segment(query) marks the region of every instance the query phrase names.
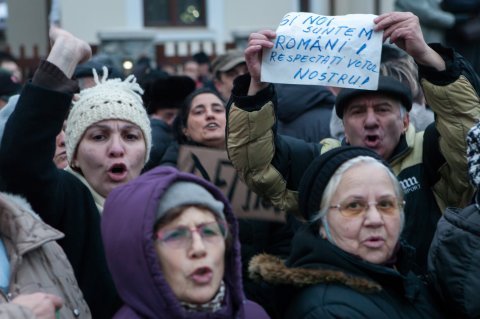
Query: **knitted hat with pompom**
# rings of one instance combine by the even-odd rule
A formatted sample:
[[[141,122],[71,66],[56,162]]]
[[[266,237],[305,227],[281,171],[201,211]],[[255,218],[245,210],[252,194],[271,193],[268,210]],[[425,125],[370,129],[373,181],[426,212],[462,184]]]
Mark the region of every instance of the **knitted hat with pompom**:
[[[142,102],[141,94],[143,94],[143,90],[137,82],[135,77],[132,74],[123,81],[119,78],[107,80],[108,76],[108,71],[106,67],[103,67],[103,77],[99,80],[97,72],[93,69],[94,78],[96,85],[81,91],[78,100],[74,102],[67,120],[65,135],[65,143],[68,162],[71,163],[75,155],[77,147],[85,132],[91,125],[104,120],[121,120],[130,122],[138,126],[143,133],[145,142],[146,149],[145,162],[147,162],[149,157],[151,146],[151,129],[148,116]]]

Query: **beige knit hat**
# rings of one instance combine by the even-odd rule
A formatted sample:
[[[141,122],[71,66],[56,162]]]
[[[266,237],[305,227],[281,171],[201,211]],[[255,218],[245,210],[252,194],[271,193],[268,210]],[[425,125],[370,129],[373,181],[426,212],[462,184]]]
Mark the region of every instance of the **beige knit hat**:
[[[107,79],[108,75],[107,67],[103,67],[103,75],[100,81],[97,72],[93,70],[96,85],[81,91],[78,100],[74,102],[67,120],[65,135],[65,143],[68,162],[71,164],[77,147],[84,133],[91,125],[100,121],[113,119],[127,121],[137,125],[142,131],[144,136],[146,147],[146,153],[145,162],[147,162],[149,157],[151,146],[151,129],[148,116],[142,102],[141,95],[143,91],[133,75],[128,76],[123,82],[121,79]]]

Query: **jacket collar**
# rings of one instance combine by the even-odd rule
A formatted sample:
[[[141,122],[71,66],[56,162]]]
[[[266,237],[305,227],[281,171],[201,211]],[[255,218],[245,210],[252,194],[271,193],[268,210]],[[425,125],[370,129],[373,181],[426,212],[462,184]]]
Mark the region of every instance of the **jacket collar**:
[[[344,285],[364,293],[370,293],[377,292],[382,290],[381,286],[377,283],[368,279],[351,275],[343,271],[339,270],[324,268],[311,268],[287,267],[282,260],[274,256],[266,254],[261,254],[252,258],[249,264],[249,274],[252,279],[256,281],[264,281],[272,284],[287,285],[291,285],[297,287],[301,287],[319,284],[334,283]]]
[[[93,198],[97,208],[100,214],[102,214],[104,206],[105,201],[105,197],[104,197],[95,191],[90,185],[84,177],[84,176],[75,171],[69,166],[68,166],[64,169],[79,179],[89,190]]]
[[[263,280],[272,284],[300,287],[312,285],[333,283],[346,286],[363,293],[374,293],[390,287],[410,300],[414,300],[420,289],[421,281],[411,272],[413,252],[411,247],[401,243],[397,252],[395,267],[373,264],[365,261],[342,250],[336,246],[317,236],[314,225],[303,225],[296,233],[292,242],[292,248],[289,258],[285,261],[269,255],[257,255],[251,261],[249,267],[250,277],[255,280]]]
[[[409,126],[405,134],[402,134],[399,141],[392,155],[388,160],[388,162],[392,165],[393,165],[399,160],[403,158],[412,151],[415,140],[416,131],[412,124],[409,124]]]

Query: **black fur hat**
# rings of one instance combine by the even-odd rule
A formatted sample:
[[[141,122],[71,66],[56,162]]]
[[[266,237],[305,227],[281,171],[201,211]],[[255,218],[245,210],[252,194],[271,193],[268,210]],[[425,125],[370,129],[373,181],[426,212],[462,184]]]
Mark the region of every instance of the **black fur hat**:
[[[189,94],[195,90],[195,83],[189,76],[181,76],[174,75],[170,76],[159,77],[150,83],[145,87],[144,102],[147,109],[147,113],[151,114],[160,109],[171,108],[180,108],[182,105],[184,100]]]

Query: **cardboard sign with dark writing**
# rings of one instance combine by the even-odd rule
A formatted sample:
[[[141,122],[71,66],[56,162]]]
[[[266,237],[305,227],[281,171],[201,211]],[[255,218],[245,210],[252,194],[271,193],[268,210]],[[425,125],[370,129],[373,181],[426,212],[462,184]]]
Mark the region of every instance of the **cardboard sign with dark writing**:
[[[273,207],[264,201],[247,187],[240,178],[229,159],[226,151],[194,146],[180,146],[178,160],[178,168],[183,171],[195,174],[208,180],[217,186],[226,196],[232,205],[235,215],[239,218],[249,218],[285,222],[285,213]]]

